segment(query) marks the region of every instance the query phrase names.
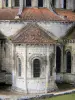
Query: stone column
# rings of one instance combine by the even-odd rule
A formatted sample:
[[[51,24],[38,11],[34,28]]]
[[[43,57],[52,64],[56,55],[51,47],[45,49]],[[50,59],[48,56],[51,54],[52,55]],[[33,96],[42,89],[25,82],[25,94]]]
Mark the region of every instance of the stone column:
[[[11,7],[14,7],[15,5],[15,1],[13,0],[11,0]]]
[[[43,7],[47,7],[46,2],[46,0],[43,0]]]
[[[15,89],[16,85],[16,53],[15,55],[16,49],[16,45],[12,45],[12,58],[13,58],[15,59],[11,62],[13,63],[12,66],[12,89]]]
[[[2,8],[5,8],[5,0],[2,0]]]
[[[18,15],[21,15],[23,8],[23,0],[19,0],[19,10]]]
[[[8,0],[8,7],[9,7],[13,6],[10,4],[12,4],[12,0]]]
[[[32,7],[38,7],[38,0],[33,0],[31,1]]]
[[[51,0],[46,0],[46,7],[49,8],[50,8],[50,6]]]
[[[0,0],[0,8],[2,8],[2,0]]]

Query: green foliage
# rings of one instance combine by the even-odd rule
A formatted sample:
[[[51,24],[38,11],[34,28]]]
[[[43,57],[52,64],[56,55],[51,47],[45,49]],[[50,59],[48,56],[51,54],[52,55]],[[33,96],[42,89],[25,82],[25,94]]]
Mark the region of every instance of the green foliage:
[[[40,99],[43,100],[75,100],[75,93],[71,94],[70,94],[59,96],[46,99]]]

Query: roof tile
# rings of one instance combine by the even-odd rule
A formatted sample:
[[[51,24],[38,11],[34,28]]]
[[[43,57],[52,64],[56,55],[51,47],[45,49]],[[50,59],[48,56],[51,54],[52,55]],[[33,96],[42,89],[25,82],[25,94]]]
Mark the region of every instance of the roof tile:
[[[49,36],[44,30],[40,28],[41,27],[36,24],[28,24],[14,36],[11,37],[12,42],[15,43],[20,43],[33,44],[51,44],[55,43],[55,42],[54,38],[53,40],[52,37]]]
[[[64,21],[62,22],[71,21],[75,21],[75,13],[70,10],[67,10],[55,9],[56,13],[55,13],[51,11],[47,8],[25,8],[22,13],[21,16],[21,18],[19,20],[21,19],[26,21],[30,21],[28,20],[33,21]],[[14,20],[16,15],[18,14],[18,8],[3,8],[5,9],[0,9],[0,20]],[[66,17],[66,19],[64,19],[61,17],[60,16]]]
[[[67,20],[71,21],[75,21],[75,12],[74,12],[71,10],[58,9],[56,9],[56,11],[58,14],[63,16],[67,18]]]

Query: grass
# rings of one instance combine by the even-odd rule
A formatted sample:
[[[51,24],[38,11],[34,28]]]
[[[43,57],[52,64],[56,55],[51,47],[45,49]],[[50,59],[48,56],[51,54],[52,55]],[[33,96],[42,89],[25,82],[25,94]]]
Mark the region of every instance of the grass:
[[[42,100],[75,100],[75,93],[71,93],[73,94],[67,94],[59,96],[56,96],[51,98],[43,99],[39,99]],[[63,82],[64,83],[57,83],[57,84],[59,91],[69,90],[70,89],[74,88],[71,84]]]
[[[43,100],[75,100],[75,93],[71,94],[70,94],[59,96],[50,98],[44,99],[40,99]]]

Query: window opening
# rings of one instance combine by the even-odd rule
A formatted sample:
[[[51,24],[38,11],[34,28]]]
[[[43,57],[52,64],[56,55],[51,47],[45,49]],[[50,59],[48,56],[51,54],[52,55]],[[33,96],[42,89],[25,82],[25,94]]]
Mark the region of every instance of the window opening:
[[[56,49],[56,72],[59,73],[60,73],[61,69],[61,51],[60,47],[57,46]]]
[[[40,77],[40,60],[39,59],[35,59],[33,62],[33,77]]]
[[[71,52],[69,50],[66,55],[67,59],[66,57],[67,65],[67,73],[71,73]]]
[[[31,7],[31,0],[26,0],[26,7]]]
[[[43,7],[43,0],[38,0],[38,7]]]

